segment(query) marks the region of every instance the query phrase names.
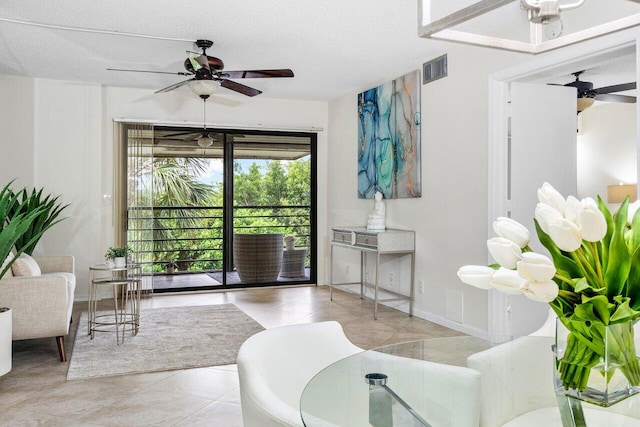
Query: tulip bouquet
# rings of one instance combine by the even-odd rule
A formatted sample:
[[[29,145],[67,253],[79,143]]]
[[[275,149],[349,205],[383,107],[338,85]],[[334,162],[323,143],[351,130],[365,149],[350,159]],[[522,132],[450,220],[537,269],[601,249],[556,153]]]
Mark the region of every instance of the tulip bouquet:
[[[568,329],[567,346],[557,366],[562,384],[566,390],[585,391],[591,369],[612,361],[625,376],[631,386],[640,386],[640,366],[636,354],[632,327],[610,327],[619,324],[633,324],[640,316],[640,215],[638,202],[630,205],[627,199],[613,216],[599,196],[597,202],[590,198],[579,200],[572,196],[565,198],[547,182],[538,191],[538,204],[535,210],[535,227],[540,242],[549,251],[550,257],[531,251],[529,244],[530,236],[526,227],[510,218],[498,218],[492,226],[498,236],[487,241],[488,250],[497,263],[489,266],[464,266],[457,272],[462,282],[484,289],[494,288],[509,294],[523,294],[530,299],[549,303],[563,325]],[[602,372],[608,382],[612,372]]]

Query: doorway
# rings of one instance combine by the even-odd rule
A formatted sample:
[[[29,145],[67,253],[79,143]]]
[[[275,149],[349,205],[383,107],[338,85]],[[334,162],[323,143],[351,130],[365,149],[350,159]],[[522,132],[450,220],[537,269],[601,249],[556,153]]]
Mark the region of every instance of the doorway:
[[[123,200],[124,220],[119,222],[122,238],[134,249],[136,260],[143,264],[144,274],[152,279],[154,292],[166,292],[237,288],[251,286],[310,284],[316,282],[315,250],[316,246],[316,180],[315,155],[317,135],[313,133],[208,128],[205,132],[200,128],[150,125],[141,133],[140,124],[119,123],[122,149],[118,160],[126,165],[118,199]],[[295,237],[296,248],[304,249],[305,258],[300,260],[301,273],[280,275],[273,279],[254,283],[247,283],[239,279],[234,262],[233,235],[238,232],[251,233],[276,233]]]
[[[512,131],[509,118],[512,112],[509,99],[511,86],[525,82],[546,90],[548,83],[559,84],[554,78],[571,78],[574,71],[594,69],[613,60],[629,56],[634,66],[631,77],[625,76],[617,79],[637,81],[636,54],[636,37],[630,34],[620,34],[615,36],[585,43],[547,55],[523,65],[490,76],[490,91],[492,99],[490,103],[489,168],[489,222],[500,216],[508,216],[516,202],[512,198],[510,160],[515,146],[511,143]],[[524,335],[531,332],[544,323],[548,309],[539,303],[528,301],[514,303],[517,299],[498,292],[491,292],[489,298],[489,336],[499,337]],[[578,161],[585,153],[580,151],[581,125],[583,131],[587,116],[597,112],[596,105],[592,111],[583,111],[581,117],[573,113],[573,133],[577,137],[572,160],[567,157],[563,161],[572,163],[578,171],[573,179],[578,181],[571,193],[581,198],[597,196],[592,190],[585,191],[586,186],[580,182],[580,165]],[[546,167],[554,164],[543,159],[556,153],[552,147],[547,153],[541,149],[536,157],[529,158],[530,163],[542,158],[534,167],[527,178],[541,184],[554,174]],[[634,149],[632,179],[637,182],[638,135],[635,131],[631,144]],[[634,118],[633,128],[637,128],[638,113],[637,104],[632,104],[630,115]],[[534,112],[528,119],[538,120],[538,127],[547,127],[548,123]],[[527,192],[525,196],[531,199],[526,203],[535,205],[536,193]],[[593,77],[595,87],[623,83],[622,81],[597,83]],[[594,163],[603,163],[601,158]],[[597,193],[602,194],[602,190],[598,188]],[[533,218],[533,210],[528,216]],[[525,224],[531,223],[530,218]]]

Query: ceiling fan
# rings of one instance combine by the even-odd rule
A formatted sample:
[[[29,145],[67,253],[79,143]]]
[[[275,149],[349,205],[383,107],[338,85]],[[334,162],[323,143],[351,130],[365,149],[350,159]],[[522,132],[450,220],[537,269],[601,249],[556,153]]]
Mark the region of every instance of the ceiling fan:
[[[294,73],[289,69],[250,70],[236,71],[224,71],[224,64],[221,59],[206,55],[206,50],[212,46],[213,42],[209,40],[199,39],[195,43],[198,48],[202,49],[202,53],[187,51],[189,56],[184,62],[185,72],[170,72],[143,70],[123,69],[108,68],[108,70],[117,71],[140,72],[191,76],[192,78],[169,86],[159,90],[155,93],[167,92],[188,84],[195,94],[206,100],[218,86],[252,97],[263,93],[259,90],[234,81],[229,79],[294,77]]]
[[[592,106],[595,101],[619,102],[628,103],[635,103],[637,98],[633,96],[614,94],[617,92],[621,92],[636,89],[636,82],[632,82],[593,89],[593,83],[585,81],[581,81],[579,77],[585,71],[583,70],[571,74],[575,77],[575,81],[562,85],[568,87],[573,87],[577,88],[578,107],[577,109],[578,113]]]
[[[215,132],[211,133],[207,131],[206,127],[201,131],[186,130],[183,132],[178,132],[156,136],[154,143],[156,146],[163,147],[163,146],[172,147],[186,143],[186,147],[194,147],[190,144],[195,142],[199,147],[204,148],[210,147],[215,143],[223,143],[217,137]]]

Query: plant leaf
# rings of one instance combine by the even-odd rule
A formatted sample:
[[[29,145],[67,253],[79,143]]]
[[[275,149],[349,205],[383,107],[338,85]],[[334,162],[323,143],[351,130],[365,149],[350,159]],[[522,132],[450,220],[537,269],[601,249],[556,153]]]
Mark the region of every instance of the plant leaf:
[[[611,300],[615,296],[622,293],[630,271],[630,256],[624,240],[624,236],[627,219],[628,199],[624,201],[613,219],[613,231],[609,247],[609,252],[608,262],[604,274],[604,278],[607,289],[607,295]]]

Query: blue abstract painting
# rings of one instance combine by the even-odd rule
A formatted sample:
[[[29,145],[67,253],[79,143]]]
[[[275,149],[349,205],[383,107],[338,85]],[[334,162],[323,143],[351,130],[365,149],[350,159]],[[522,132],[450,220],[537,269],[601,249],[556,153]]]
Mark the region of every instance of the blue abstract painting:
[[[420,101],[419,97],[420,81],[420,73],[416,70],[384,84],[358,94],[358,198],[372,199],[379,190],[385,198],[413,198],[421,196],[420,114]]]

